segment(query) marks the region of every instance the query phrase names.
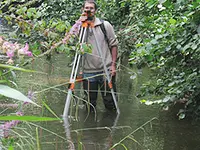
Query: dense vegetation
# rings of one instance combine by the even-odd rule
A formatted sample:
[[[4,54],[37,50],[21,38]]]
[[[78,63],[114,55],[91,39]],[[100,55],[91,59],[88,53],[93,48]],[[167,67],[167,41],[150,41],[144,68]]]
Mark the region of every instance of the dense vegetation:
[[[182,108],[176,112],[181,120],[189,115],[197,119],[200,115],[200,68],[199,64],[200,56],[200,0],[112,0],[108,1],[102,0],[96,0],[99,5],[98,16],[111,22],[114,26],[120,42],[119,49],[119,53],[120,57],[127,55],[129,56],[129,63],[136,65],[139,69],[146,65],[151,69],[153,76],[153,80],[143,84],[137,96],[141,98],[141,102],[148,104],[158,103],[166,110],[175,104],[181,104]],[[15,82],[11,81],[13,77],[12,70],[29,71],[18,67],[22,67],[32,61],[33,57],[42,57],[46,55],[49,59],[53,50],[70,55],[76,46],[73,42],[73,38],[66,44],[62,42],[63,38],[68,35],[69,30],[79,16],[83,1],[76,0],[72,1],[68,0],[4,0],[0,2],[0,22],[6,22],[11,27],[13,31],[6,35],[0,35],[0,53],[6,53],[2,51],[3,42],[8,41],[7,47],[16,41],[15,45],[21,47],[17,53],[27,55],[32,56],[26,63],[22,61],[17,68],[12,60],[7,62],[14,66],[5,65],[6,61],[1,61],[0,66],[0,88],[5,87],[6,91],[19,92],[7,86],[13,87]],[[161,96],[162,98],[158,100],[153,98],[147,100],[142,97],[146,95],[152,95]],[[21,94],[21,101],[31,101],[30,92],[28,98]],[[3,96],[13,97],[8,92]],[[10,126],[19,122],[11,122]],[[44,121],[50,118],[43,118]],[[13,53],[11,58],[15,58]],[[29,52],[26,46],[29,46]]]
[[[200,0],[194,0],[125,0],[107,1],[97,0],[99,7],[98,16],[108,20],[113,24],[115,28],[120,41],[120,56],[129,54],[129,64],[135,64],[139,67],[147,65],[153,72],[157,81],[145,83],[141,88],[141,93],[137,95],[143,96],[147,94],[164,95],[164,98],[160,100],[142,100],[149,104],[158,103],[167,108],[171,104],[182,103],[184,108],[179,111],[180,118],[184,118],[186,114],[196,116],[200,115],[199,99],[200,95],[200,69],[198,64],[200,57]],[[70,50],[74,50],[75,44],[61,44],[57,47],[51,47],[62,40],[80,14],[80,10],[82,5],[82,1],[78,1],[60,0],[53,1],[41,0],[35,0],[29,1],[21,0],[3,0],[1,3],[0,17],[6,19],[7,23],[14,28],[15,31],[3,38],[19,42],[25,44],[25,41],[29,43],[30,49],[35,57],[39,57],[45,55],[49,55],[55,49],[58,51],[70,54]]]

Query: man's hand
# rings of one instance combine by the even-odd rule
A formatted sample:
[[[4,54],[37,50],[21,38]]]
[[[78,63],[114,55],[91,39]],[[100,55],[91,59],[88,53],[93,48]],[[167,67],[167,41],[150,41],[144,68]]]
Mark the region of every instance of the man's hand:
[[[116,68],[115,64],[111,66],[111,76],[115,76],[116,74]]]
[[[88,19],[88,17],[86,13],[84,12],[83,12],[79,19],[79,21],[84,22]]]

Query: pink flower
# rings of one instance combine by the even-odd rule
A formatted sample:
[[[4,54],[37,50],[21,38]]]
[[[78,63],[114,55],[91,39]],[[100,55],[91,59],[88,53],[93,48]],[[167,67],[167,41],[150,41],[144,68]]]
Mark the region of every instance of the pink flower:
[[[25,47],[22,48],[18,50],[18,55],[26,55],[32,57],[33,56],[31,51],[27,51],[29,50],[29,46],[27,42],[25,46]]]
[[[9,49],[9,51],[8,49],[6,53],[8,57],[10,57],[11,60],[14,55],[14,50]]]
[[[13,44],[9,42],[5,41],[6,42],[3,42],[2,48],[4,53],[5,53],[9,50],[12,50],[12,46]]]
[[[72,34],[77,35],[82,24],[82,22],[80,21],[76,21],[76,23],[71,27],[73,28],[71,28],[69,33]]]
[[[2,46],[3,52],[6,53],[8,57],[12,60],[13,55],[14,57],[15,49],[15,45],[12,43],[5,41]]]
[[[29,92],[28,90],[28,94],[27,97],[32,100],[34,99],[34,92],[30,90]]]
[[[19,111],[15,113],[17,114],[15,115],[22,116],[24,115],[23,112]]]

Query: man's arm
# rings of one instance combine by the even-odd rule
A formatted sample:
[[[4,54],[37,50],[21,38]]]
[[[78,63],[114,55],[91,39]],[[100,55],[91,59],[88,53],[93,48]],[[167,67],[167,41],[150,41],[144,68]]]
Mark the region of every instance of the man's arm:
[[[111,73],[112,76],[115,76],[116,74],[116,65],[118,52],[116,51],[118,51],[118,47],[116,46],[112,46],[111,49],[112,60],[111,69],[112,72]]]

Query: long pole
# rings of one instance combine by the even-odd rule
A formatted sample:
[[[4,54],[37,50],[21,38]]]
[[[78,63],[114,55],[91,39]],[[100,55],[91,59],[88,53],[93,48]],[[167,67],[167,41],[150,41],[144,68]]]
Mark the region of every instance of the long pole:
[[[112,86],[112,82],[108,72],[108,68],[107,68],[103,58],[103,55],[100,47],[95,34],[94,33],[94,29],[92,26],[92,31],[94,36],[95,42],[97,46],[98,52],[102,60],[103,65],[104,69],[108,82],[109,88],[110,88],[114,103],[117,110],[117,113],[120,114],[120,111],[117,103],[116,96],[114,92],[114,90]]]
[[[78,70],[81,58],[81,54],[78,54],[78,52],[76,52],[73,65],[71,74],[69,84],[70,82],[70,87],[69,87],[67,95],[64,109],[63,116],[64,117],[68,116],[70,103],[72,95],[72,91],[74,90],[75,85],[76,77]],[[79,42],[81,43],[81,47],[82,49],[82,44],[85,40],[86,31],[86,27],[82,27],[80,33],[79,38]]]

